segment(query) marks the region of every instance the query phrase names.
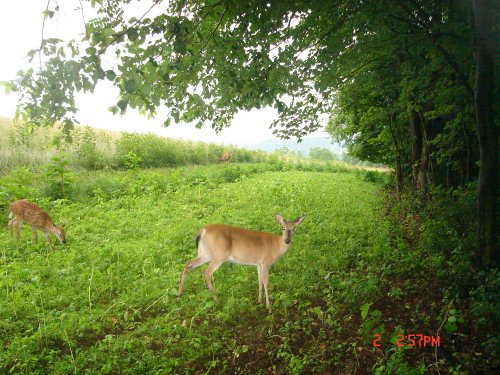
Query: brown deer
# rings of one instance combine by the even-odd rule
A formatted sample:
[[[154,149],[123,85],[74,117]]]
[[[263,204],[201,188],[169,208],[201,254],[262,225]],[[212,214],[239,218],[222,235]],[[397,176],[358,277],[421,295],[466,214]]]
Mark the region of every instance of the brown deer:
[[[38,240],[37,230],[41,230],[45,239],[48,244],[50,249],[53,250],[53,248],[49,237],[49,233],[56,235],[60,242],[64,244],[66,242],[64,224],[56,226],[48,214],[42,209],[33,203],[25,199],[13,201],[10,205],[9,212],[9,221],[8,225],[11,236],[13,236],[13,227],[16,226],[16,236],[19,241],[20,237],[21,227],[24,221],[31,226],[33,240],[36,244]]]
[[[227,151],[225,151],[220,159],[217,160],[220,162],[229,162],[231,157],[231,153]]]
[[[198,253],[197,257],[187,262],[182,275],[178,291],[178,298],[183,294],[183,286],[189,272],[193,269],[206,263],[210,262],[204,273],[205,280],[210,291],[215,292],[210,278],[216,269],[227,261],[240,264],[257,266],[259,287],[258,303],[262,303],[262,287],[264,285],[267,309],[271,312],[271,308],[268,293],[268,278],[270,266],[289,250],[295,227],[303,221],[304,215],[291,222],[285,221],[281,215],[276,214],[275,219],[281,225],[282,235],[275,235],[271,233],[261,232],[218,224],[212,224],[201,228],[196,239]]]

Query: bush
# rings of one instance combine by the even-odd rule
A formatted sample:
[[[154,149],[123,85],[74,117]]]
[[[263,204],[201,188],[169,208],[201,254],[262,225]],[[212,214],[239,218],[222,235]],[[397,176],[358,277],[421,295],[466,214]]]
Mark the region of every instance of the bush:
[[[70,193],[73,179],[71,172],[67,168],[69,163],[65,155],[61,155],[51,157],[51,163],[46,166],[45,171],[46,182],[45,189],[45,194],[52,199],[58,199],[67,198],[68,194]]]
[[[33,186],[33,174],[29,168],[25,167],[21,167],[11,172],[11,174],[0,179],[0,209],[6,209],[12,201],[25,198],[32,198],[35,196],[36,190]]]
[[[329,150],[325,148],[318,147],[314,147],[310,149],[309,154],[309,158],[313,159],[322,160],[335,160],[337,159],[336,155]]]
[[[139,165],[142,167],[156,167],[175,166],[180,164],[181,160],[179,153],[179,148],[175,141],[168,140],[151,134],[131,134],[125,133],[117,142],[116,146],[118,163],[122,166],[126,166],[130,159],[131,152],[139,158]]]
[[[366,172],[365,173],[363,179],[365,182],[382,183],[385,181],[385,176],[387,175],[376,171],[368,171]]]
[[[79,128],[73,129],[73,147],[76,153],[77,159],[76,163],[82,167],[91,170],[99,168],[100,166],[99,156],[96,149],[96,135],[91,127],[88,126],[83,129]]]

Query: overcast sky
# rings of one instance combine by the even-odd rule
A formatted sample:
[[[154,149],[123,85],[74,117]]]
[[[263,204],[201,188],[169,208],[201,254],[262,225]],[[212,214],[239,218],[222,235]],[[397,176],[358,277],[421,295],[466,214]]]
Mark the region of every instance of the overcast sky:
[[[77,97],[77,106],[80,110],[77,117],[81,123],[102,128],[138,132],[151,132],[170,137],[211,142],[230,144],[241,146],[275,138],[268,126],[277,115],[275,110],[270,108],[248,112],[241,112],[233,119],[231,127],[217,134],[209,126],[199,129],[187,124],[171,125],[168,129],[161,126],[165,118],[149,119],[128,108],[126,116],[112,115],[106,108],[116,104],[119,91],[108,83],[102,82],[92,94],[82,94]],[[17,71],[27,67],[26,53],[40,45],[43,18],[42,13],[47,3],[39,0],[25,0],[5,1],[0,2],[0,81],[14,79]],[[65,0],[58,2],[61,8],[59,14],[46,23],[44,35],[56,36],[65,40],[77,37],[83,30],[82,13],[76,9],[80,5],[78,0]],[[17,99],[15,94],[5,95],[4,89],[0,89],[0,116],[13,118]],[[139,6],[137,17],[150,7],[151,1],[144,1]],[[314,136],[327,137],[324,132],[315,132]],[[87,20],[91,18],[90,10],[86,10],[85,15]],[[56,3],[52,1],[51,10]]]

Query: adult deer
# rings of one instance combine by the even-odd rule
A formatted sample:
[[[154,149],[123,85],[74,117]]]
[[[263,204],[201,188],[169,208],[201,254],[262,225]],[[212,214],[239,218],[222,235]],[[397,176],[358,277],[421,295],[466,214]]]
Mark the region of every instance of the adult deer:
[[[278,235],[219,224],[212,224],[201,228],[196,239],[198,253],[197,257],[187,262],[182,275],[178,291],[178,298],[182,295],[184,283],[189,272],[200,265],[210,262],[204,273],[205,280],[210,291],[215,292],[210,278],[216,269],[227,261],[240,264],[257,266],[259,287],[258,303],[262,303],[262,286],[264,285],[267,309],[271,312],[268,291],[268,277],[270,267],[284,254],[288,251],[296,226],[302,222],[305,216],[301,216],[290,222],[285,221],[281,215],[276,214],[275,218],[282,228],[282,234]]]
[[[225,151],[222,156],[219,160],[219,162],[229,162],[229,161],[231,157],[231,153],[227,151]]]
[[[38,241],[37,230],[41,230],[45,239],[48,244],[50,249],[53,250],[53,248],[49,237],[49,233],[55,234],[61,243],[66,243],[64,224],[56,226],[48,214],[38,206],[26,199],[13,201],[10,205],[9,218],[10,219],[8,225],[11,236],[13,236],[13,227],[16,226],[16,236],[19,241],[20,237],[20,233],[23,222],[25,222],[31,226],[32,236],[35,243]]]

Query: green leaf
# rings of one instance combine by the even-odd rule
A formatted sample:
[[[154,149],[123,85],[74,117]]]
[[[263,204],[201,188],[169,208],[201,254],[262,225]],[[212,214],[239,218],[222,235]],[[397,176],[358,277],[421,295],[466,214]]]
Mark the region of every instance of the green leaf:
[[[453,333],[457,331],[458,329],[458,327],[454,324],[446,324],[445,323],[444,328],[447,333]]]
[[[360,309],[361,311],[361,316],[364,321],[368,313],[369,309],[372,304],[373,303],[367,303],[363,305],[362,305]]]
[[[116,73],[112,70],[107,70],[105,74],[107,79],[111,81],[113,81],[116,77]]]
[[[133,28],[129,28],[131,29],[128,29],[126,34],[130,41],[136,41],[138,39],[139,35],[137,29]]]
[[[106,28],[101,31],[101,35],[102,37],[106,37],[111,36],[115,34],[115,31],[111,28]]]
[[[1,81],[0,84],[0,86],[4,86],[5,90],[5,94],[8,95],[11,93],[12,89],[12,85],[8,82],[5,81]]]
[[[129,103],[130,102],[126,99],[122,99],[117,103],[117,107],[120,109],[121,113],[123,113],[125,112],[127,107]]]
[[[55,13],[56,12],[46,9],[48,10],[44,10],[42,13],[45,19],[46,18],[53,18],[53,17]]]
[[[132,94],[134,91],[136,87],[136,84],[134,80],[132,78],[125,83],[125,90],[128,94]]]
[[[91,55],[95,55],[97,52],[96,48],[92,47],[90,47],[85,50],[86,54]]]

